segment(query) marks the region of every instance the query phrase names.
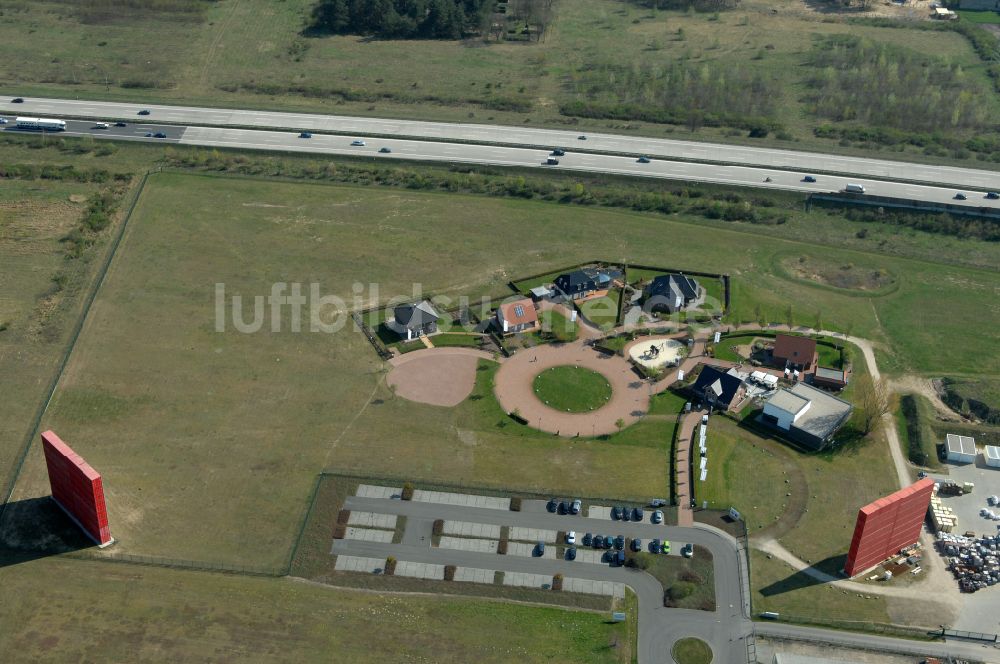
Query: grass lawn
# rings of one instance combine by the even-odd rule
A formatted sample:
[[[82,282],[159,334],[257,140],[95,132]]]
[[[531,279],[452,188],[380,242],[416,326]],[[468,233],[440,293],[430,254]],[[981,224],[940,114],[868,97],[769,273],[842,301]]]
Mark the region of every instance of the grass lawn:
[[[868,599],[861,597],[855,592],[841,590],[831,585],[818,583],[806,574],[798,572],[784,562],[751,548],[751,560],[752,604],[755,614],[772,611],[780,613],[783,620],[796,621],[816,621],[822,624],[826,621],[850,621],[856,629],[864,629],[868,623],[885,623],[890,621],[886,599],[877,595],[870,595]]]
[[[900,400],[894,411],[897,431],[903,451],[913,463],[919,463],[914,458],[913,449],[922,455],[922,466],[934,469],[941,469],[943,465],[937,456],[937,449],[936,436],[932,427],[934,419],[934,406],[921,394],[905,394],[900,396]],[[905,412],[911,412],[914,416],[911,421],[906,418]]]
[[[751,346],[758,335],[752,333],[748,334],[742,334],[728,335],[721,338],[719,343],[713,346],[714,358],[735,362],[743,362],[749,359],[738,354],[735,349],[735,346]]]
[[[432,344],[436,347],[457,346],[461,346],[477,348],[479,347],[482,336],[477,334],[451,333],[440,333],[429,338]]]
[[[1000,13],[993,11],[956,10],[955,10],[959,16],[961,21],[978,24],[1000,24]]]
[[[19,601],[0,603],[0,651],[17,654],[27,660],[73,661],[99,649],[110,661],[213,661],[219,658],[266,662],[327,661],[331,652],[357,661],[398,660],[401,652],[422,660],[503,662],[539,659],[602,663],[627,662],[631,651],[625,626],[609,624],[606,614],[465,598],[397,595],[327,587],[286,578],[270,579],[50,558],[0,568],[0,585]],[[95,604],[90,598],[98,593],[106,600]],[[37,630],[47,625],[47,636],[41,639]],[[607,647],[618,636],[619,648]],[[505,634],[502,644],[497,641],[497,633]]]
[[[650,415],[665,415],[673,417],[679,414],[683,409],[688,400],[687,398],[674,392],[668,390],[660,393],[652,397],[649,411]]]
[[[713,659],[713,654],[709,645],[705,642],[696,638],[686,638],[678,641],[674,644],[671,654],[677,664],[710,664]]]
[[[540,331],[533,332],[528,336],[540,342],[551,340],[564,343],[576,340],[578,333],[577,325],[557,310],[550,309],[539,312]]]
[[[838,369],[842,368],[841,353],[839,349],[833,346],[821,343],[817,343],[818,362],[820,366],[834,368]]]
[[[594,324],[604,330],[610,330],[615,326],[621,294],[620,289],[611,289],[607,295],[599,298],[592,298],[580,303],[579,307],[583,315]]]
[[[604,376],[595,371],[571,366],[557,366],[546,370],[535,377],[533,384],[536,397],[554,409],[566,412],[586,412],[599,409],[610,399],[612,392],[610,385]]]
[[[686,558],[680,555],[679,546],[675,546],[672,553],[668,555],[644,552],[638,553],[628,552],[629,558],[637,560],[639,567],[656,578],[664,588],[670,606],[692,609],[711,611],[715,609],[715,588],[713,559],[709,551],[700,547],[696,547],[692,558]]]

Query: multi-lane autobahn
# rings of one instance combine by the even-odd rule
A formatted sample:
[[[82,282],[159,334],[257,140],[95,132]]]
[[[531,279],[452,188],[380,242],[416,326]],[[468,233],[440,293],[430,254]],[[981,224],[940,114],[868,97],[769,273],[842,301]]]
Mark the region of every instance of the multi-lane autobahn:
[[[125,131],[97,130],[87,123],[69,122],[66,132],[73,135],[87,134],[105,138],[146,140],[175,140],[182,144],[214,147],[362,156],[385,160],[414,160],[543,168],[714,183],[819,193],[843,190],[848,182],[864,185],[867,194],[924,202],[1000,210],[1000,199],[987,199],[987,192],[1000,189],[1000,172],[781,150],[607,134],[581,134],[557,130],[260,111],[30,98],[16,104],[8,97],[0,99],[0,110],[10,118],[16,115],[128,121]],[[545,163],[552,147],[567,150],[556,166]],[[152,122],[167,135],[167,139],[145,136]],[[650,163],[639,163],[637,155],[649,155]],[[302,131],[316,132],[309,138],[300,137]],[[350,145],[356,139],[364,140],[366,145]],[[806,181],[806,175],[815,176],[815,182]]]

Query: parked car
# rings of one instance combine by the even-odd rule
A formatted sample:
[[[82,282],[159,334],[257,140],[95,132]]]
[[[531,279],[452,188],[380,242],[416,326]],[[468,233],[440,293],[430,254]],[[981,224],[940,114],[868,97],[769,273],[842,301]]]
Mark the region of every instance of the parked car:
[[[664,516],[662,510],[655,510],[651,516],[651,522],[654,524],[659,524],[663,522],[663,518]]]
[[[803,177],[803,182],[811,183],[815,183],[816,182],[816,178],[815,177],[810,175],[807,175]]]
[[[633,538],[631,541],[631,550],[634,552],[640,552],[642,549],[642,540],[639,538]]]
[[[24,99],[20,97],[15,97],[17,98],[12,99],[12,103],[24,103]]]
[[[626,506],[621,508],[621,520],[626,522],[631,521],[631,513],[632,515],[631,509]]]
[[[702,416],[702,422],[703,424],[707,424],[709,419],[709,415],[707,413]]]
[[[535,557],[543,557],[545,550],[545,543],[542,541],[538,541],[535,547],[534,552]]]
[[[614,539],[614,545],[617,550],[623,550],[625,545],[624,536],[620,535]]]
[[[650,501],[649,505],[654,508],[663,507],[667,505],[668,501],[664,499],[654,499]]]
[[[604,537],[604,549],[609,549],[613,547],[614,541],[614,537],[609,535]]]
[[[351,146],[366,146],[366,142],[364,140],[356,139],[351,142]]]
[[[138,111],[138,115],[143,116],[149,115],[151,114],[150,110],[146,109],[142,109]]]
[[[644,515],[644,510],[640,507],[635,507],[632,511],[632,520],[638,522],[643,521]]]
[[[299,135],[300,138],[305,138],[307,139],[312,137],[312,136],[311,132],[306,131],[302,131]]]
[[[114,125],[116,127],[123,127],[127,126],[127,123],[123,121],[117,121],[119,122],[115,122]]]
[[[597,548],[600,549],[604,548],[604,537],[599,534],[594,536],[592,540],[592,544],[593,548]]]
[[[563,515],[567,514],[569,511],[569,504],[565,501],[560,501],[558,508],[558,514]]]
[[[957,200],[967,200],[967,196],[965,193],[959,192],[954,195],[954,199]]]
[[[659,539],[652,539],[648,546],[650,553],[658,554],[660,551],[660,547],[661,543]]]
[[[611,516],[613,520],[620,520],[622,516],[622,508],[619,506],[613,506],[611,512]]]
[[[592,534],[588,532],[584,536],[582,542],[583,546],[592,546],[594,538]]]
[[[568,561],[573,561],[576,559],[577,551],[576,547],[569,547],[565,552],[565,559]]]
[[[991,199],[993,200],[1000,199],[1000,192],[989,192],[985,195],[987,199]]]
[[[617,566],[623,566],[625,562],[625,555],[623,551],[618,551],[615,557],[614,564]]]
[[[575,515],[579,514],[582,508],[582,501],[579,499],[574,499],[570,507],[571,514]]]
[[[651,161],[649,157],[643,155],[638,158],[637,161],[639,163],[647,164]]]
[[[671,550],[671,544],[669,540],[663,540],[661,544],[661,553],[665,554],[669,554]]]
[[[380,153],[387,154],[392,152],[390,148],[388,147],[381,147],[379,150]]]
[[[548,512],[553,513],[557,512],[559,502],[553,498],[548,501],[546,507]]]
[[[156,132],[153,137],[160,139],[167,138],[166,134],[162,132]]]
[[[556,148],[551,151],[551,155],[554,156],[565,156],[566,153],[564,149],[560,148]]]
[[[572,545],[576,544],[576,535],[575,531],[570,531],[566,533],[565,540],[567,544]]]
[[[693,558],[693,544],[689,543],[681,548],[681,553],[683,557],[689,558]]]

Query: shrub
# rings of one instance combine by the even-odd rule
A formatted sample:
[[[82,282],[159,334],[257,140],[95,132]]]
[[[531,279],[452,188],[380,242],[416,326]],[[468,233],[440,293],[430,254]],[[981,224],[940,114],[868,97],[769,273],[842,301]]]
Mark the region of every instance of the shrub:
[[[513,497],[510,501],[510,511],[520,512],[522,507],[522,499],[519,497]]]
[[[386,560],[384,570],[384,575],[394,575],[395,570],[396,566],[396,558],[392,556],[388,556]]]
[[[454,581],[455,574],[457,569],[455,565],[446,565],[444,569],[444,581]]]
[[[686,581],[678,581],[671,586],[668,591],[669,598],[674,602],[680,601],[692,595],[695,589],[694,584]]]
[[[444,520],[442,519],[438,519],[433,522],[432,530],[432,534],[436,536],[440,536],[443,532]]]
[[[408,501],[412,500],[415,488],[411,482],[406,482],[403,486],[401,496],[402,500]]]
[[[553,576],[551,588],[555,591],[561,591],[563,588],[563,582],[564,578],[562,573],[558,573]]]

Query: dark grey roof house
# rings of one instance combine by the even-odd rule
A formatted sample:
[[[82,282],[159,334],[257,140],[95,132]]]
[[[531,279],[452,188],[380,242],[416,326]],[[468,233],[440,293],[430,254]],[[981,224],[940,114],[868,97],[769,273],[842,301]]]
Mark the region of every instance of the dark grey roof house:
[[[406,304],[395,307],[393,320],[385,322],[387,326],[406,340],[410,340],[433,334],[437,332],[437,322],[440,316],[429,302],[423,301],[416,304]]]
[[[662,311],[673,313],[682,309],[698,299],[700,288],[696,280],[685,275],[676,273],[655,277],[644,290],[644,308],[647,312]]]
[[[717,408],[728,409],[740,403],[745,393],[745,385],[739,377],[729,374],[711,366],[704,366],[694,384],[689,388],[696,399],[703,400]]]
[[[612,287],[614,279],[620,277],[620,271],[614,270],[600,270],[593,268],[585,268],[560,275],[554,281],[555,286],[569,299],[580,299],[588,296],[598,291],[606,290]]]

